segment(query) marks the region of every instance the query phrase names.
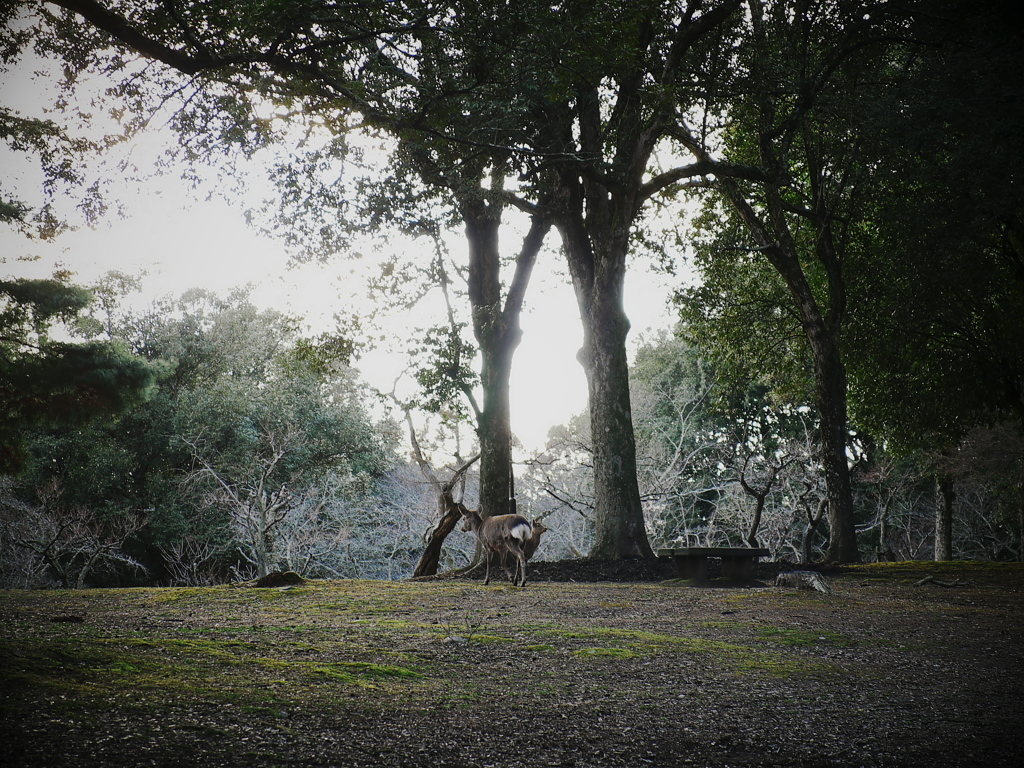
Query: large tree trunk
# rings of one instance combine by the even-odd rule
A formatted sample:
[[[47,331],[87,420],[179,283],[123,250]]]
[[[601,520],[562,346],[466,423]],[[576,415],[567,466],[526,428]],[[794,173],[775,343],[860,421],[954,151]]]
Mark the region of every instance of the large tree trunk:
[[[513,336],[502,318],[499,245],[500,211],[495,212],[477,197],[462,206],[469,249],[468,285],[474,334],[481,353],[481,382],[483,397],[480,409],[476,414],[477,430],[481,453],[480,472],[480,512],[483,517],[507,513],[511,491],[509,480],[511,468],[509,388],[509,376],[512,354],[519,341],[518,335]],[[514,327],[518,331],[518,316]]]
[[[952,544],[953,506],[955,498],[954,485],[952,478],[947,475],[939,475],[936,479],[936,506],[934,556],[934,561],[949,561],[953,560]]]
[[[622,305],[628,240],[607,238],[604,253],[598,254],[592,249],[590,237],[583,229],[568,226],[561,229],[584,330],[584,343],[578,357],[587,374],[592,443],[594,452],[595,540],[589,557],[593,559],[618,559],[628,557],[654,558],[654,554],[647,538],[637,477],[636,451],[631,412],[628,366],[625,342],[630,326]]]
[[[837,329],[820,334],[825,338],[812,342],[816,379],[817,400],[821,421],[822,458],[828,498],[829,542],[826,558],[828,562],[845,563],[858,562],[860,558],[856,535],[852,487],[847,454],[847,384],[845,368],[840,355]]]
[[[503,301],[499,236],[501,214],[500,205],[489,206],[481,199],[470,199],[462,207],[469,247],[469,297],[472,309],[473,329],[481,354],[481,373],[482,403],[476,415],[481,454],[480,481],[480,513],[483,518],[512,512],[512,441],[509,384],[513,357],[522,337],[520,318],[525,292],[539,251],[550,224],[540,215],[534,216],[517,258],[515,273]]]
[[[647,538],[637,478],[635,441],[632,423],[625,338],[629,325],[621,306],[609,305],[599,301],[592,305],[579,358],[587,372],[590,416],[594,454],[595,522],[595,542],[589,557],[596,559],[616,559],[624,557],[654,557]]]
[[[651,177],[650,160],[654,149],[677,120],[676,106],[663,94],[678,93],[678,83],[692,81],[692,73],[683,73],[692,50],[740,7],[738,0],[732,0],[695,15],[700,3],[687,3],[687,12],[664,31],[655,14],[639,13],[616,40],[614,76],[603,79],[587,68],[566,67],[557,80],[571,87],[552,88],[535,139],[542,151],[539,175],[551,193],[584,329],[584,344],[578,356],[587,373],[592,444],[594,449],[595,539],[590,558],[655,557],[646,534],[638,484],[625,341],[630,327],[623,308],[623,292],[630,233],[646,201],[686,176],[677,170]],[[658,40],[662,32],[669,36],[667,45]]]
[[[512,357],[519,338],[501,340],[489,348],[482,347],[481,383],[483,394],[482,407],[477,419],[477,431],[481,453],[480,482],[480,512],[483,517],[509,513],[512,495],[511,476],[512,467],[509,386]]]

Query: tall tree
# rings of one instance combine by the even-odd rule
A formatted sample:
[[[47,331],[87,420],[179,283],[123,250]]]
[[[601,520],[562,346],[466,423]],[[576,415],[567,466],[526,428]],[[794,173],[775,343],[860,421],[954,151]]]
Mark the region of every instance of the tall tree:
[[[97,59],[107,62],[106,72],[131,71],[130,60],[138,54],[163,63],[188,81],[163,72],[143,79],[142,83],[168,99],[181,88],[192,92],[175,121],[188,152],[195,157],[233,142],[250,152],[279,137],[283,124],[302,121],[313,136],[327,132],[327,140],[294,166],[319,172],[348,156],[345,134],[351,130],[384,131],[394,142],[390,176],[371,191],[370,200],[384,198],[394,210],[387,216],[357,204],[323,179],[290,171],[280,174],[286,213],[316,214],[292,229],[293,239],[312,231],[333,247],[348,227],[351,213],[371,222],[402,217],[411,232],[457,219],[464,226],[469,252],[468,283],[474,333],[480,348],[482,400],[476,412],[481,448],[481,502],[486,514],[507,512],[511,491],[511,445],[508,386],[512,357],[521,337],[519,319],[527,283],[549,225],[540,206],[512,193],[505,181],[517,171],[510,145],[522,131],[521,100],[515,96],[522,59],[514,43],[530,19],[504,3],[371,3],[313,4],[296,1],[263,5],[197,2],[145,6],[94,0],[62,0],[52,4],[66,11],[55,18],[39,2],[38,46],[68,59],[69,68],[93,68]],[[498,240],[504,214],[514,204],[532,216],[503,293],[505,256]],[[121,98],[138,96],[134,73],[121,83]],[[262,117],[269,103],[275,118]]]
[[[888,97],[895,106],[877,112],[876,151],[887,172],[870,208],[875,246],[865,254],[870,264],[851,281],[851,299],[860,309],[850,326],[852,408],[857,419],[886,440],[896,453],[924,452],[936,469],[936,558],[951,558],[952,464],[964,475],[962,459],[952,458],[970,431],[1008,418],[1024,431],[1024,257],[1019,139],[1024,123],[1020,86],[1024,65],[1020,44],[1024,22],[1018,8],[997,4],[981,9],[950,0],[941,13],[922,15],[913,26],[916,38],[930,42],[918,52],[902,89]],[[1019,521],[1024,519],[1024,488],[1018,495]]]
[[[737,16],[741,0],[722,0],[706,11],[698,0],[667,2],[655,0],[613,8],[602,2],[530,3],[353,4],[320,7],[296,2],[259,8],[208,2],[150,7],[132,15],[95,0],[58,0],[57,5],[78,13],[103,32],[181,72],[217,82],[217,91],[232,118],[246,115],[245,93],[257,92],[289,108],[320,114],[332,129],[354,122],[386,131],[400,140],[421,181],[454,197],[471,242],[471,265],[491,263],[502,209],[511,202],[536,217],[521,256],[553,220],[562,235],[586,335],[580,358],[587,372],[595,441],[596,557],[653,556],[642,523],[629,402],[625,341],[630,326],[621,304],[631,234],[646,201],[700,170],[699,163],[648,176],[657,144],[677,129],[678,109],[702,105],[708,89],[702,81],[726,60],[713,54],[720,29]],[[493,365],[495,383],[503,380],[517,334],[515,281],[503,306],[495,299],[491,269],[470,276],[475,328],[486,365]],[[258,144],[267,121],[245,119],[240,135]],[[504,431],[483,418],[482,439],[504,444]],[[494,385],[494,424],[502,422],[504,385]],[[502,488],[503,467],[490,469],[485,457],[481,471]],[[516,196],[506,182],[516,170],[521,171]],[[481,378],[486,394],[491,377],[487,370]],[[495,492],[493,507],[505,505]]]
[[[865,248],[864,201],[875,183],[873,156],[862,150],[873,128],[869,120],[883,86],[900,78],[896,61],[904,24],[886,3],[821,1],[753,3],[735,63],[736,75],[727,113],[728,129],[717,149],[728,163],[717,165],[711,144],[683,126],[675,138],[714,174],[713,185],[731,207],[732,214],[746,231],[746,241],[739,246],[769,263],[784,288],[788,305],[806,340],[812,366],[829,500],[829,561],[843,562],[859,561],[848,459],[847,371],[841,342],[849,314],[847,281],[852,259]],[[733,170],[739,165],[753,170],[740,175]]]
[[[714,56],[741,4],[736,0],[715,3],[646,1],[610,8],[606,3],[585,0],[551,6],[549,19],[543,24],[551,82],[537,101],[537,132],[532,141],[539,160],[536,170],[551,188],[556,222],[562,241],[584,328],[584,342],[578,356],[586,372],[594,451],[595,539],[592,558],[653,557],[644,527],[636,467],[636,451],[630,404],[626,339],[631,326],[622,306],[627,258],[636,242],[634,232],[649,201],[681,180],[700,173],[694,165],[660,170],[652,160],[656,148],[676,130],[679,110],[706,108],[704,78],[716,68]]]

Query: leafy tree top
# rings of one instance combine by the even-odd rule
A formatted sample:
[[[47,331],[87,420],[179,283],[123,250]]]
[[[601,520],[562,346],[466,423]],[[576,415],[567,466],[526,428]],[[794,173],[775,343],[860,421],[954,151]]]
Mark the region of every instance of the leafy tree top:
[[[41,426],[71,426],[84,424],[95,419],[119,414],[145,400],[151,393],[155,378],[155,368],[130,353],[123,345],[95,340],[79,343],[51,339],[56,322],[71,322],[93,300],[90,291],[69,283],[65,275],[51,280],[0,279],[0,473],[14,473],[23,469],[25,460],[23,437],[26,429]]]

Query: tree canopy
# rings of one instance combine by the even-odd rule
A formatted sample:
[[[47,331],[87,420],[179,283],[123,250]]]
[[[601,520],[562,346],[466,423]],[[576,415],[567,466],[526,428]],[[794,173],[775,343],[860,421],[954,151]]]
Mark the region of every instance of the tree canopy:
[[[101,324],[114,328],[118,343],[136,353],[135,361],[160,372],[148,399],[118,417],[74,427],[46,422],[26,426],[23,433],[27,469],[9,489],[15,500],[56,523],[89,511],[94,529],[110,530],[128,519],[138,522],[124,546],[159,579],[169,578],[165,569],[183,565],[183,547],[201,545],[209,550],[210,573],[234,567],[245,574],[249,565],[262,573],[277,565],[331,574],[351,528],[350,509],[371,496],[395,463],[396,426],[370,416],[360,382],[347,357],[319,347],[315,339],[302,338],[293,319],[275,311],[257,309],[242,293],[223,299],[197,289],[176,300],[165,300],[147,312],[128,312],[119,308]]]
[[[55,324],[72,323],[92,302],[93,296],[87,289],[71,284],[65,276],[48,280],[0,280],[0,399],[4,405],[0,420],[0,473],[16,473],[24,469],[26,458],[23,439],[27,430],[43,427],[73,428],[104,417],[115,416],[145,400],[152,391],[156,369],[129,352],[124,345],[100,341],[67,341],[54,339]]]
[[[64,63],[64,93],[73,93],[80,75],[100,72],[112,84],[106,96],[129,135],[156,109],[168,109],[184,157],[194,164],[275,147],[279,210],[272,223],[309,256],[337,252],[356,234],[386,227],[436,243],[443,232],[462,226],[468,258],[462,270],[481,371],[469,375],[460,318],[428,334],[426,347],[443,351],[420,375],[436,408],[464,394],[474,415],[481,448],[481,501],[487,514],[507,511],[513,490],[508,383],[527,287],[549,229],[557,230],[585,331],[579,358],[588,376],[595,558],[650,557],[635,441],[654,437],[634,424],[623,293],[628,257],[648,245],[673,250],[654,229],[653,204],[675,205],[683,188],[706,196],[692,242],[700,282],[680,298],[686,334],[742,396],[767,385],[764,402],[789,415],[811,403],[827,491],[830,561],[859,559],[852,427],[874,430],[874,445],[919,447],[935,440],[954,447],[972,428],[1023,412],[1019,135],[1020,16],[997,6],[979,10],[959,0],[938,3],[840,2],[650,0],[618,6],[584,0],[553,4],[489,2],[271,3],[188,2],[172,4],[59,0],[22,4],[3,19],[16,32],[2,54],[8,63],[29,46]],[[3,138],[39,155],[50,178],[60,177],[69,144],[59,128],[2,113]],[[201,397],[217,395],[204,417],[215,420],[246,398],[217,373],[207,390],[195,390],[195,413],[205,412]],[[28,314],[9,319],[22,351],[39,334]],[[433,250],[413,253],[420,275],[445,282]],[[261,397],[298,398],[278,370],[265,383]],[[193,441],[191,457],[222,479],[228,467]],[[0,199],[0,217],[25,222],[27,208],[8,196]],[[33,306],[28,286],[9,282],[10,306]],[[182,392],[209,372],[176,368]],[[247,446],[270,445],[279,427],[268,426]],[[276,404],[250,404],[267,426]],[[662,432],[663,439],[681,451],[682,433]]]

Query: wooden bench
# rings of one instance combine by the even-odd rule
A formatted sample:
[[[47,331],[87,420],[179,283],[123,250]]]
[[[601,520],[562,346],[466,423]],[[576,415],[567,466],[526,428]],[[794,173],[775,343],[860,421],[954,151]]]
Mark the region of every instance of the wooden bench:
[[[730,579],[747,580],[753,579],[754,567],[758,559],[769,555],[768,549],[717,547],[683,547],[661,549],[657,551],[658,556],[670,558],[674,561],[680,578],[702,581],[707,580],[707,562],[709,558],[721,558],[723,576]]]

